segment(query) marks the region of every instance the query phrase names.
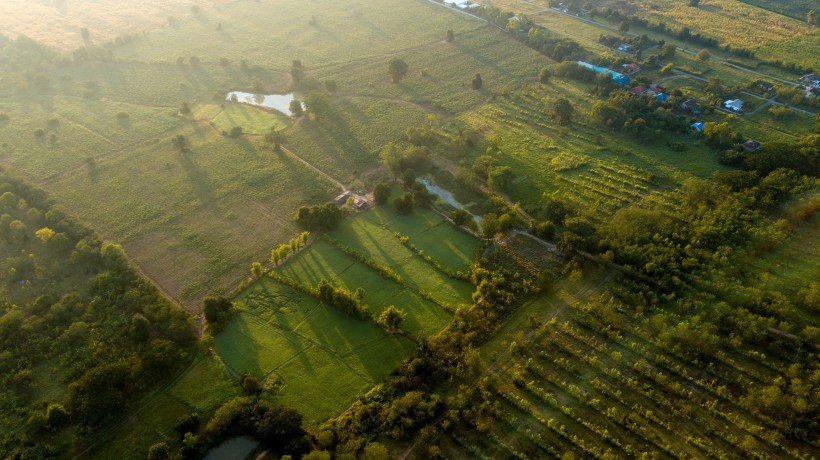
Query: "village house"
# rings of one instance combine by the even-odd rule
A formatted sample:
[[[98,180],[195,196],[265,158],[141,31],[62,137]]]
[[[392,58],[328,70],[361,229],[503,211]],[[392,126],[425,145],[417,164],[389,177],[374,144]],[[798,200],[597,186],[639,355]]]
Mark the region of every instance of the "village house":
[[[775,86],[771,83],[761,80],[757,80],[754,84],[760,89],[768,93],[773,91]]]
[[[742,144],[743,148],[747,151],[749,152],[753,152],[759,150],[761,146],[760,142],[759,142],[755,140],[748,140]]]
[[[702,133],[704,127],[704,123],[702,122],[695,122],[690,126],[690,130],[694,133]]]
[[[736,100],[728,100],[724,102],[724,107],[728,110],[730,110],[734,112],[740,112],[742,111],[744,106],[744,102],[743,101],[739,99],[734,99]]]
[[[699,107],[696,101],[692,99],[689,99],[681,104],[680,108],[684,111],[693,113],[694,114],[699,114]]]

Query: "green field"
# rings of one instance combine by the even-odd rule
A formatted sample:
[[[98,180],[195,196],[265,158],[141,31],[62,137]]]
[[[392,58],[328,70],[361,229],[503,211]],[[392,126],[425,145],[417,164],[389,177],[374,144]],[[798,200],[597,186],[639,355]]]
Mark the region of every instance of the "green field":
[[[434,269],[420,257],[406,247],[393,235],[392,231],[376,224],[371,220],[363,218],[345,220],[337,229],[328,234],[344,245],[351,248],[373,260],[377,265],[389,267],[396,272],[406,285],[417,291],[424,293],[437,302],[453,310],[462,303],[469,303],[473,288],[469,283],[451,278],[444,273]]]
[[[300,411],[310,424],[317,424],[340,412],[350,404],[357,395],[385,377],[401,360],[413,352],[415,344],[407,338],[387,335],[384,331],[371,322],[350,317],[333,307],[322,304],[308,296],[268,278],[262,278],[239,294],[235,300],[242,310],[216,337],[217,352],[234,375],[248,371],[273,388],[275,400]]]

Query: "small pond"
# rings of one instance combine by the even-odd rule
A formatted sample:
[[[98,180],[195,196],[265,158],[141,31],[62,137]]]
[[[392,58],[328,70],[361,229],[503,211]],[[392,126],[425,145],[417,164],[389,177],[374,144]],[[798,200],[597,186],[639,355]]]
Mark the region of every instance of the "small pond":
[[[455,208],[467,211],[476,221],[480,225],[483,217],[472,214],[464,205],[457,201],[451,192],[438,186],[428,178],[422,178],[418,180],[426,187],[428,191],[436,195]]]
[[[249,437],[237,437],[228,440],[216,447],[208,451],[203,460],[238,460],[243,459],[249,455],[252,451],[258,447],[259,442]]]
[[[298,96],[294,93],[280,94],[268,94],[270,95],[249,93],[240,91],[232,91],[227,94],[226,100],[263,107],[270,108],[291,116],[290,103]]]

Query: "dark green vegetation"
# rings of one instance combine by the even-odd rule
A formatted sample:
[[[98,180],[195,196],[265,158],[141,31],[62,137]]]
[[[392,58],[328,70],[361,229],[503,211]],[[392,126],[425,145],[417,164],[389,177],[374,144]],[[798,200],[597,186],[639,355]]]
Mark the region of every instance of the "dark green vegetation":
[[[42,190],[0,171],[0,203],[2,275],[2,306],[0,310],[0,345],[2,381],[0,425],[4,434],[0,442],[0,454],[5,458],[35,458],[38,454],[46,457],[70,450],[72,438],[79,446],[92,440],[92,433],[115,420],[125,411],[133,409],[133,401],[178,373],[190,360],[196,338],[188,315],[171,304],[129,266],[120,247],[112,243],[102,243],[95,234],[58,211]]]
[[[204,320],[200,351],[192,350],[193,329],[185,317],[131,275],[117,246],[97,243],[57,226],[43,206],[8,197],[2,225],[7,290],[2,333],[36,351],[31,357],[12,347],[3,369],[4,424],[15,437],[8,446],[36,449],[40,440],[68,447],[59,453],[101,458],[194,458],[231,435],[260,439],[272,458],[283,454],[369,458],[556,457],[816,457],[818,442],[818,184],[820,149],[815,103],[792,81],[816,66],[817,28],[738,1],[602,3],[579,18],[533,2],[502,0],[468,14],[423,0],[305,2],[241,0],[176,19],[159,31],[62,56],[25,39],[0,41],[0,163],[44,187],[59,205],[116,242],[154,284]],[[266,93],[299,92],[294,117],[224,100],[228,89]],[[633,62],[640,67],[626,88],[571,62],[578,59],[622,72]],[[86,353],[65,343],[85,337],[91,358],[63,360],[61,353]],[[450,190],[464,209],[430,195],[426,183]],[[655,84],[668,98],[627,93],[634,86]],[[735,115],[721,109],[726,99],[744,99],[745,109]],[[71,239],[71,250],[51,258],[49,243]],[[362,200],[372,189],[375,208],[361,212]],[[569,0],[568,13],[591,9]],[[325,204],[347,189],[354,196]],[[98,262],[85,269],[86,251]],[[31,390],[14,386],[30,378]]]

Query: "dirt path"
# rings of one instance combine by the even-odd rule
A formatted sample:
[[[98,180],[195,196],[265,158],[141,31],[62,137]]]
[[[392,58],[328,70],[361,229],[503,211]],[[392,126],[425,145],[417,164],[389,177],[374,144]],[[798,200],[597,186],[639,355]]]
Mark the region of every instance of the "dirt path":
[[[307,167],[335,184],[344,192],[348,191],[347,187],[341,182],[318,168],[290,150],[284,146],[280,145],[280,150],[303,164]]]

